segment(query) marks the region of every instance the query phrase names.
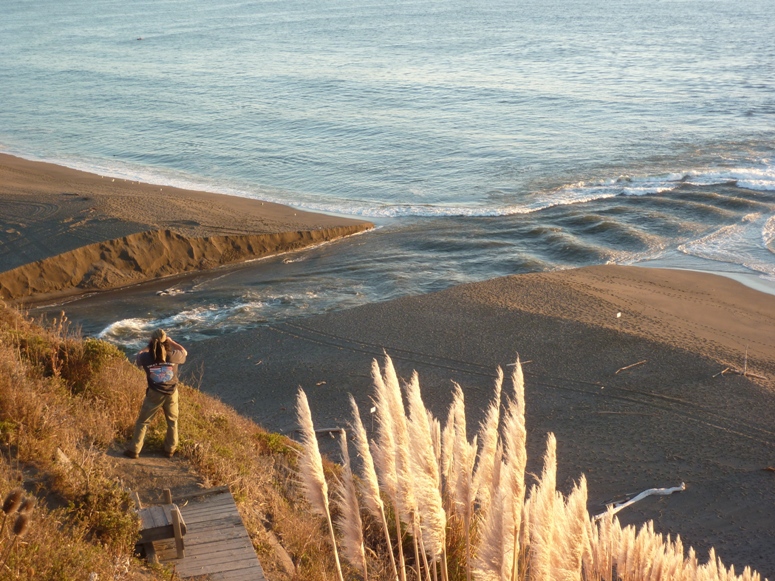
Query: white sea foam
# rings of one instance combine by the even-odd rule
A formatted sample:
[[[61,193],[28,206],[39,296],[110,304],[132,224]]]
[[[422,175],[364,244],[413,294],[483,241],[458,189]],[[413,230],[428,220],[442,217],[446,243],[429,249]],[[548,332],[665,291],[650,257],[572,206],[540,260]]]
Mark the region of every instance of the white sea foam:
[[[519,203],[498,205],[473,201],[461,203],[430,202],[424,203],[401,202],[386,200],[337,199],[303,192],[291,192],[254,185],[230,183],[197,177],[181,171],[152,168],[119,162],[97,161],[74,158],[39,159],[75,169],[117,179],[177,188],[205,191],[281,204],[309,211],[376,219],[389,219],[411,217],[497,217],[533,213],[553,207],[586,203],[618,196],[642,196],[669,192],[684,184],[707,186],[727,184],[758,191],[775,191],[775,164],[769,159],[762,159],[746,167],[692,169],[658,175],[633,176],[625,175],[599,180],[581,181],[550,190],[535,192]],[[24,154],[31,159],[37,158]]]
[[[722,262],[737,264],[770,277],[775,277],[775,262],[771,245],[775,236],[775,216],[754,213],[746,215],[739,223],[724,226],[698,239],[679,245],[677,249],[685,254]]]
[[[432,204],[383,204],[377,205],[356,201],[324,203],[319,201],[293,204],[306,209],[360,216],[368,218],[435,217],[493,217],[533,213],[553,207],[586,203],[618,196],[642,196],[670,192],[684,184],[706,186],[732,184],[742,188],[760,191],[775,191],[775,166],[768,160],[761,160],[756,166],[724,169],[690,170],[651,176],[634,176],[624,175],[603,180],[575,182],[546,192],[537,192],[522,203],[498,206],[470,204],[462,205]]]
[[[762,241],[765,247],[771,252],[775,255],[775,215],[767,220],[762,230]]]
[[[211,304],[185,309],[172,315],[154,318],[130,318],[117,321],[109,325],[98,334],[99,338],[130,348],[139,348],[143,346],[154,329],[163,328],[174,338],[190,341],[202,340],[217,334],[240,331],[264,322],[276,311],[281,310],[289,314],[299,314],[309,309],[309,302],[317,298],[317,294],[311,290],[297,295],[291,294],[274,294],[263,296],[244,296],[232,304]]]
[[[111,324],[98,334],[99,338],[134,348],[142,346],[155,328],[165,328],[173,337],[178,332],[184,332],[186,340],[200,340],[208,337],[201,331],[217,329],[221,332],[237,330],[247,322],[260,320],[259,313],[264,303],[260,302],[240,302],[231,306],[215,305],[202,306],[182,311],[166,317],[141,319],[137,318],[124,319]]]

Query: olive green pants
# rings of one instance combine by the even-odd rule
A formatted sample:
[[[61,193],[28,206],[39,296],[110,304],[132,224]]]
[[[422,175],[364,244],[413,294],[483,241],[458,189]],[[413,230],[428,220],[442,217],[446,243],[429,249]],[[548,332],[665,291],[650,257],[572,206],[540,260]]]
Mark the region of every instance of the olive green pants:
[[[127,450],[139,454],[142,448],[148,425],[156,413],[162,408],[166,419],[167,428],[164,446],[166,452],[174,453],[178,445],[178,389],[171,395],[163,394],[152,389],[148,389],[136,423],[132,440]]]

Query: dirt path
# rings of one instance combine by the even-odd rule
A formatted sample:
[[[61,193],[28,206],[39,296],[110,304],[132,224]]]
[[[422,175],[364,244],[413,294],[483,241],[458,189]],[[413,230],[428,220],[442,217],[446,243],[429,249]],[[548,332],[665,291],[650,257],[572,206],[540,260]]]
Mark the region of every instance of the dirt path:
[[[123,446],[113,445],[107,452],[108,456],[115,459],[115,471],[116,475],[128,489],[138,492],[141,500],[144,504],[160,503],[162,499],[162,491],[166,488],[170,488],[173,498],[193,493],[211,486],[202,477],[193,470],[188,462],[180,456],[176,456],[170,459],[165,457],[159,452],[143,451],[138,459],[129,459],[123,455]]]

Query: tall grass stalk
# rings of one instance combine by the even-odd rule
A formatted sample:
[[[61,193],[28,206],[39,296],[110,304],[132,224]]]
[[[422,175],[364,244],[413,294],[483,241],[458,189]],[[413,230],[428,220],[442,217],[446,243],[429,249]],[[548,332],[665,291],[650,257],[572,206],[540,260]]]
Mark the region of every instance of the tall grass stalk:
[[[498,366],[495,384],[495,393],[486,413],[485,418],[480,427],[479,436],[481,447],[479,451],[476,469],[473,478],[474,495],[479,505],[479,518],[485,518],[489,509],[491,500],[491,485],[495,463],[495,454],[499,439],[500,409],[501,392],[504,375],[502,369]]]
[[[434,562],[439,558],[446,540],[446,514],[443,507],[441,492],[441,479],[437,459],[434,452],[432,419],[422,400],[418,377],[416,372],[406,387],[409,415],[408,427],[411,464],[421,525],[424,551]]]
[[[337,522],[342,540],[343,554],[352,565],[362,571],[364,581],[368,578],[363,535],[363,528],[349,456],[346,432],[341,432],[340,437],[340,447],[343,460],[343,471],[336,490],[335,496],[340,515]]]
[[[367,434],[361,420],[360,414],[354,398],[350,394],[350,400],[353,419],[351,426],[357,452],[361,460],[362,468],[360,482],[361,495],[369,512],[382,523],[385,540],[387,544],[394,579],[398,581],[398,573],[392,547],[387,520],[385,515],[384,506],[380,493],[378,480],[371,451],[368,444]]]
[[[420,566],[420,554],[418,545],[419,529],[417,498],[415,493],[414,478],[410,456],[410,447],[408,429],[408,423],[402,397],[399,381],[392,362],[389,356],[385,355],[384,374],[383,378],[387,392],[390,409],[392,416],[396,446],[396,466],[399,502],[403,512],[398,515],[406,523],[412,527],[412,540],[414,552],[417,580],[421,579]]]
[[[504,472],[508,494],[504,497],[505,503],[502,509],[508,511],[510,527],[507,534],[511,541],[510,551],[507,547],[507,553],[511,558],[511,568],[509,577],[510,581],[517,581],[519,572],[520,539],[522,530],[522,514],[525,504],[525,473],[527,462],[527,435],[525,417],[524,377],[519,357],[517,358],[512,376],[512,395],[508,402],[504,423],[503,440],[505,455],[508,459]],[[503,475],[500,480],[505,480]]]
[[[397,545],[399,560],[398,568],[401,581],[406,581],[406,568],[403,550],[403,537],[401,523],[402,506],[399,491],[397,460],[396,430],[391,402],[391,395],[381,373],[378,363],[375,359],[372,363],[372,377],[375,389],[374,400],[377,418],[377,441],[374,447],[373,455],[378,471],[379,479],[394,508]]]
[[[299,420],[303,449],[299,459],[299,469],[303,489],[313,511],[326,519],[328,526],[333,548],[337,571],[340,581],[344,581],[341,565],[339,559],[335,535],[329,508],[328,489],[324,474],[322,461],[315,433],[308,401],[305,392],[300,389],[297,398],[297,404],[296,409]]]
[[[432,423],[433,419],[422,401],[418,376],[415,372],[406,387],[409,417],[407,425],[409,440],[411,468],[416,494],[422,555],[428,581],[430,581],[430,569],[427,557],[434,563],[441,554],[441,549],[445,543],[446,529],[446,515],[443,508],[441,493],[441,483],[437,460],[434,450]]]

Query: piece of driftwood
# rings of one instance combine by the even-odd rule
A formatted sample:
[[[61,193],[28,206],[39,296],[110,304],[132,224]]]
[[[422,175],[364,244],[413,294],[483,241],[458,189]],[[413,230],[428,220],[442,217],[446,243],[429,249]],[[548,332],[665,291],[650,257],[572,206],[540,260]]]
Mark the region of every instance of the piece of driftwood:
[[[622,371],[628,370],[637,366],[639,366],[646,363],[648,361],[646,360],[642,360],[637,362],[630,365],[619,368],[614,374],[618,374]]]
[[[646,416],[650,417],[651,416],[655,416],[656,414],[644,412],[617,411],[597,411],[593,413],[604,415],[629,415]]]
[[[669,488],[656,488],[648,489],[635,496],[627,501],[614,503],[613,505],[609,505],[609,509],[605,512],[594,516],[593,520],[597,521],[610,513],[614,514],[635,503],[649,496],[657,495],[664,496],[679,492],[684,491],[686,487],[683,481],[680,486]]]
[[[730,373],[747,377],[759,379],[763,380],[767,380],[767,378],[763,376],[749,372],[746,370],[741,370],[736,368],[730,367],[726,367],[721,371],[712,376],[713,378]]]

